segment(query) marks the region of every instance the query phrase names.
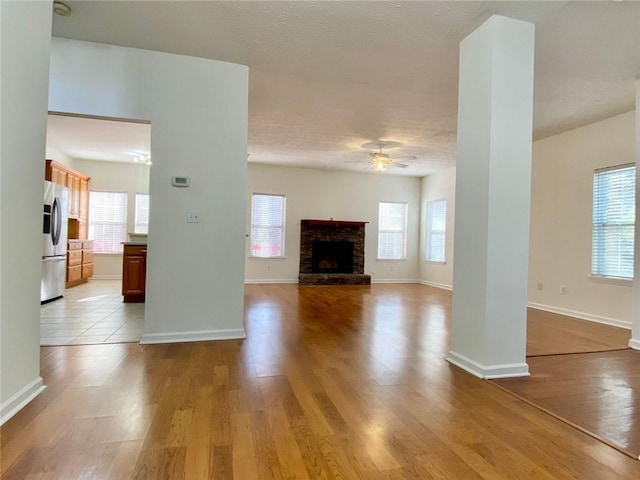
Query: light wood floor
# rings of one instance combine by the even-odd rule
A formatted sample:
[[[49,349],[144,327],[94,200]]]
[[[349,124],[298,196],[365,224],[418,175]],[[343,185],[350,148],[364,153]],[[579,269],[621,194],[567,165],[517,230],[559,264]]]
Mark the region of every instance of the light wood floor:
[[[480,380],[448,364],[444,359],[449,343],[450,292],[419,285],[374,285],[370,287],[300,287],[296,285],[250,285],[245,289],[247,340],[147,346],[132,344],[42,347],[42,374],[48,389],[0,429],[2,479],[281,479],[570,479],[640,479],[640,463],[513,397],[490,382]]]

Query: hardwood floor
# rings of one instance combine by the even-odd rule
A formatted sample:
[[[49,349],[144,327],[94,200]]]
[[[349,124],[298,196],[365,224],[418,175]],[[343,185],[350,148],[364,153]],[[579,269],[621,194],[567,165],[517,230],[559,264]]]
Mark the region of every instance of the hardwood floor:
[[[592,322],[529,308],[527,318],[527,357],[560,354],[594,352],[625,349],[628,347],[631,334],[630,330]]]
[[[48,389],[0,429],[2,479],[189,479],[471,479],[640,479],[640,463],[529,405],[488,382],[465,373],[443,360],[449,346],[450,292],[420,285],[383,285],[340,287],[306,287],[294,285],[247,285],[245,297],[246,340],[144,346],[130,344],[42,347],[42,374]]]
[[[636,459],[640,457],[640,400],[636,394],[640,389],[640,352],[630,349],[615,351],[529,358],[531,377],[494,380],[496,383],[551,413],[595,435]]]

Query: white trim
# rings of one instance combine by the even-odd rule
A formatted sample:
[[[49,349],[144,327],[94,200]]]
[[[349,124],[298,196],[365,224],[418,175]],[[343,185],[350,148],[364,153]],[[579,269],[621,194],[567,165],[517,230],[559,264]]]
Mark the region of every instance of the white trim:
[[[530,375],[527,363],[502,364],[487,366],[482,365],[475,361],[453,351],[450,351],[446,358],[448,362],[459,367],[477,377],[485,379],[507,378],[518,377],[524,377]]]
[[[285,260],[288,258],[285,256],[274,256],[270,257],[256,256],[249,255],[248,254],[247,259],[256,260]]]
[[[370,283],[383,284],[413,284],[418,283],[418,281],[414,279],[376,279],[372,278]]]
[[[631,338],[629,342],[629,347],[636,350],[640,350],[640,340]]]
[[[590,280],[597,283],[602,283],[615,285],[619,285],[631,287],[633,284],[633,278],[612,277],[593,275],[586,275]]]
[[[94,275],[89,279],[94,280],[118,280],[122,279],[122,275]]]
[[[156,344],[177,343],[203,341],[221,340],[244,339],[246,336],[244,328],[237,329],[216,330],[204,331],[178,332],[145,334],[141,336],[140,344]]]
[[[541,304],[532,302],[528,302],[528,307],[540,310],[563,315],[594,322],[618,327],[627,329],[631,329],[631,322],[629,321],[596,315],[588,313]]]
[[[11,418],[47,388],[43,383],[43,377],[37,377],[37,378],[25,386],[0,405],[0,425],[2,425]]]
[[[454,290],[453,289],[452,285],[442,284],[440,283],[423,280],[418,280],[417,284],[418,283],[424,285],[442,289],[450,291]]]
[[[297,278],[295,279],[245,279],[244,282],[246,284],[296,284],[300,282]]]

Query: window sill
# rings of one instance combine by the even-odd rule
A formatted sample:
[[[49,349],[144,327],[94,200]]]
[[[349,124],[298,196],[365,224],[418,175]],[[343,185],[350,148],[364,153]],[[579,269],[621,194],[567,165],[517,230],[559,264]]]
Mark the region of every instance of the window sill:
[[[248,259],[257,260],[285,260],[288,258],[285,256],[272,257],[268,257],[252,256],[251,255],[247,256]]]
[[[431,264],[442,265],[446,265],[447,262],[445,261],[441,261],[427,260],[423,260],[423,263]]]
[[[633,279],[617,277],[611,277],[592,275],[586,275],[590,280],[597,283],[602,283],[615,285],[632,286],[633,284]]]
[[[405,258],[391,259],[389,258],[376,258],[376,261],[406,261],[409,259]]]

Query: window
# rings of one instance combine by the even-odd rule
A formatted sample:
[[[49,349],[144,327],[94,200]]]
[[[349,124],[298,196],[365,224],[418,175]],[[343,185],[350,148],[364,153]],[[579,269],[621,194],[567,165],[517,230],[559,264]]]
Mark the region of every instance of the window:
[[[94,252],[99,253],[121,253],[123,250],[122,242],[126,241],[127,192],[90,191],[89,234],[89,239],[94,240]]]
[[[427,203],[426,224],[426,235],[425,260],[435,262],[445,262],[445,237],[446,215],[446,199],[432,201]]]
[[[617,167],[599,170],[594,173],[593,219],[592,242],[592,275],[610,277],[633,278],[634,250],[635,192],[635,165],[625,165]]]
[[[271,258],[284,256],[285,207],[285,195],[252,194],[252,199],[251,222],[251,250],[250,255],[254,257],[262,257]]]
[[[136,194],[135,215],[135,223],[134,232],[144,234],[148,233],[149,213],[149,194],[141,194]]]
[[[406,256],[406,237],[407,215],[407,203],[383,202],[379,202],[379,209],[378,255],[378,259],[404,259]]]

